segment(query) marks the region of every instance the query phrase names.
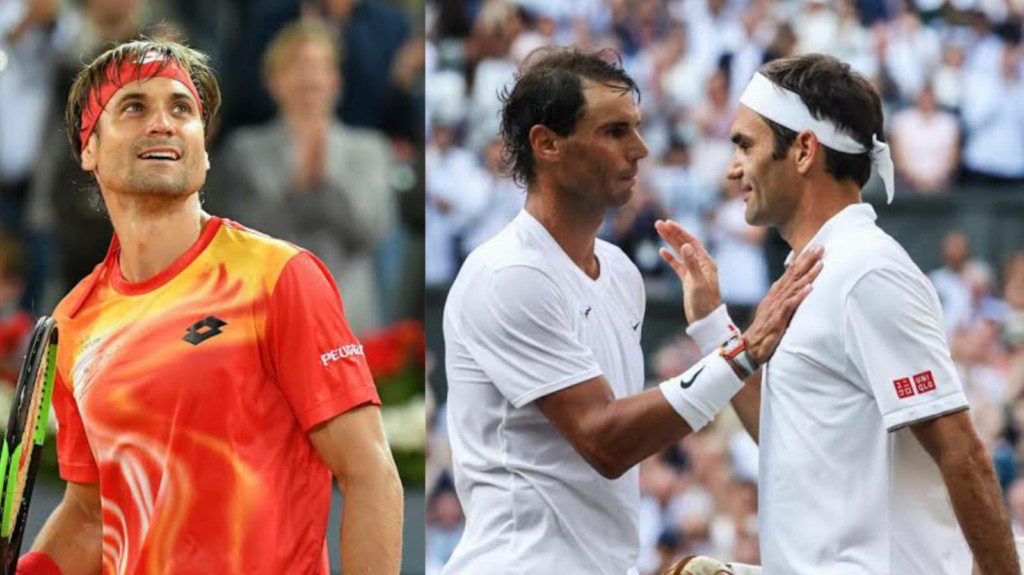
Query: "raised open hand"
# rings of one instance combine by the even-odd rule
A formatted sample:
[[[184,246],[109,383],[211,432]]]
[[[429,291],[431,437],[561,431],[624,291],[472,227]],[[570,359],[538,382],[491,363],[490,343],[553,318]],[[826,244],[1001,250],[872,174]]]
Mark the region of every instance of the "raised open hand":
[[[658,253],[673,268],[683,285],[684,297],[684,306],[687,322],[692,324],[708,315],[721,304],[721,298],[717,275],[717,265],[697,238],[688,232],[677,222],[670,220],[660,220],[655,223],[656,230],[661,237],[682,259],[677,258],[669,249],[661,248]]]

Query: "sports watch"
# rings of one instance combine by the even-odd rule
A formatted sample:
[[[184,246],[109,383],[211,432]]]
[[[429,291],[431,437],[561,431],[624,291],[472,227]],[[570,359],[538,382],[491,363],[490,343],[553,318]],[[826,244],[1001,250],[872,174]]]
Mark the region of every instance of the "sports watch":
[[[757,371],[759,367],[747,351],[745,342],[742,337],[734,336],[721,346],[719,353],[735,370],[743,374],[743,379],[747,378]]]

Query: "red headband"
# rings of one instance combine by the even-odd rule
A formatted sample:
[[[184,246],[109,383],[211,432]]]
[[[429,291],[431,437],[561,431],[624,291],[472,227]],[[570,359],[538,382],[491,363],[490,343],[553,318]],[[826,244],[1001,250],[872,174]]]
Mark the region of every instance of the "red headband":
[[[187,88],[194,98],[200,114],[202,116],[202,102],[189,74],[175,61],[156,51],[149,51],[138,61],[124,61],[118,69],[113,61],[108,65],[105,73],[106,79],[99,87],[91,90],[81,114],[80,138],[83,152],[98,120],[106,105],[115,93],[128,83],[136,80],[157,77],[169,78],[180,82]]]

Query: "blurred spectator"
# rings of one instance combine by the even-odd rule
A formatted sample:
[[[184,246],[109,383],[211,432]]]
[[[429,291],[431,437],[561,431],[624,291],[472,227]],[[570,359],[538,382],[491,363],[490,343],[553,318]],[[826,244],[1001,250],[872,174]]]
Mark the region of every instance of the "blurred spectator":
[[[1024,478],[1014,481],[1008,491],[1008,499],[1011,523],[1011,527],[1015,536],[1019,537],[1024,536]]]
[[[971,89],[963,93],[962,110],[966,128],[964,150],[964,183],[999,185],[1012,185],[1024,183],[1024,85],[1021,81],[1021,46],[1006,44],[1003,49],[998,72],[992,75],[976,72],[968,79]]]
[[[57,104],[50,113],[45,131],[53,143],[42,150],[36,167],[27,214],[28,225],[35,231],[48,234],[52,241],[60,294],[66,293],[92,270],[103,259],[113,233],[92,174],[82,170],[68,148],[65,132],[64,104],[73,81],[84,61],[89,61],[112,43],[127,40],[143,33],[142,11],[144,0],[88,0],[84,5],[79,29],[73,40],[60,55],[55,75]],[[156,38],[170,31],[170,26],[160,30],[149,30],[147,35]]]
[[[966,278],[965,270],[970,256],[970,249],[966,236],[959,232],[951,232],[943,239],[942,248],[943,266],[930,272],[928,276],[935,287],[943,310],[943,316],[946,324],[947,336],[951,336],[956,329],[967,325],[971,318],[971,289]]]
[[[471,150],[479,151],[499,133],[501,103],[497,97],[515,72],[517,63],[511,59],[510,50],[521,29],[521,21],[514,4],[505,0],[486,0],[474,25],[473,46],[477,60],[473,75],[468,113],[468,131],[466,135],[466,143]]]
[[[725,173],[733,151],[730,139],[730,129],[734,118],[735,106],[731,103],[729,95],[728,77],[723,71],[719,70],[710,76],[706,85],[706,102],[696,110],[693,119],[699,138],[693,146],[693,155],[694,165],[703,179],[707,181],[717,181]]]
[[[10,385],[16,383],[22,359],[28,344],[27,340],[33,327],[33,321],[30,313],[22,309],[18,305],[25,288],[25,261],[23,252],[15,239],[6,235],[0,235],[0,380]]]
[[[717,188],[693,168],[688,144],[680,138],[673,138],[661,164],[651,167],[646,178],[652,192],[664,208],[668,216],[678,222],[689,232],[702,241],[707,242],[707,222],[718,201]]]
[[[1007,307],[1007,313],[1004,325],[1004,337],[1008,344],[1014,348],[1024,350],[1024,252],[1018,251],[1010,257],[1004,269],[1004,284],[1003,297]]]
[[[642,179],[635,189],[629,202],[613,213],[606,232],[600,235],[620,248],[635,263],[642,273],[650,275],[660,269],[662,261],[658,253],[661,242],[654,227],[656,220],[667,218],[667,213],[650,191],[646,181]]]
[[[462,254],[468,254],[478,246],[495,235],[511,221],[523,208],[526,192],[517,186],[505,172],[503,160],[503,144],[500,138],[493,140],[486,148],[484,158],[486,174],[483,186],[486,196],[478,205],[480,209],[467,224],[462,244]]]
[[[949,42],[942,49],[942,59],[933,76],[932,84],[936,101],[938,105],[947,110],[955,112],[959,110],[964,90],[965,74],[965,56],[963,48],[955,43]]]
[[[39,152],[47,134],[44,128],[52,106],[61,107],[61,102],[53,103],[54,72],[61,51],[71,44],[78,26],[77,17],[70,11],[62,8],[59,0],[8,0],[0,4],[0,128],[0,225],[16,234],[21,234],[23,210],[30,186],[30,180]]]
[[[219,175],[211,201],[222,206],[218,211],[266,233],[292,241],[314,252],[337,279],[350,325],[357,334],[375,329],[381,325],[380,289],[373,262],[374,250],[394,224],[394,199],[389,183],[390,150],[386,141],[376,132],[348,126],[335,119],[332,111],[341,84],[334,34],[329,27],[312,19],[288,25],[275,38],[264,56],[264,73],[268,88],[279,108],[278,118],[266,125],[239,129],[228,138],[217,158]]]
[[[941,57],[941,45],[938,34],[934,29],[922,25],[919,16],[911,11],[906,10],[891,24],[884,56],[884,64],[888,73],[897,86],[900,100],[906,102],[914,102],[927,83],[928,75],[937,65]]]
[[[452,279],[459,264],[459,250],[467,221],[485,207],[489,177],[481,167],[473,153],[456,145],[456,132],[452,126],[435,124],[426,152],[426,229],[425,233],[426,257],[426,282],[427,286],[442,284]]]
[[[959,131],[955,116],[937,108],[933,90],[930,86],[924,86],[919,93],[915,106],[898,113],[892,120],[890,147],[893,151],[894,163],[900,167],[899,174],[912,190],[929,194],[945,193],[956,170],[958,161]]]
[[[462,535],[464,517],[461,506],[450,480],[437,486],[428,501],[426,510],[427,526],[427,547],[425,561],[425,567],[427,575],[435,575],[440,573],[441,569],[450,557]]]
[[[732,316],[739,326],[746,326],[758,302],[762,299],[768,288],[767,266],[763,245],[766,228],[748,225],[745,218],[746,203],[742,196],[740,180],[729,180],[724,184],[725,200],[715,212],[710,229],[709,249],[717,263],[722,300],[728,305]]]
[[[346,84],[335,106],[341,121],[347,125],[373,129],[410,140],[414,138],[417,123],[414,117],[415,108],[411,92],[406,89],[408,80],[423,69],[423,38],[413,35],[408,17],[390,3],[379,0],[314,0],[303,4],[305,18],[321,16],[340,34],[339,59]]]

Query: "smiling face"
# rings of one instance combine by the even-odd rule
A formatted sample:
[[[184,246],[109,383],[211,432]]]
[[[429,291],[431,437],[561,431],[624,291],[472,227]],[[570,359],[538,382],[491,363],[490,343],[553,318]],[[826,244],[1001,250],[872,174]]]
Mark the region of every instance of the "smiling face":
[[[630,198],[637,181],[639,160],[647,156],[648,149],[639,132],[640,112],[631,93],[618,88],[588,83],[584,90],[585,104],[583,114],[572,133],[565,137],[557,137],[558,157],[554,178],[559,189],[586,199],[592,204],[602,209],[624,205]]]
[[[108,102],[82,154],[82,169],[93,172],[103,193],[148,196],[187,197],[199,190],[205,181],[209,160],[205,151],[204,128],[198,105],[187,88],[176,80],[160,77],[126,83]]]
[[[798,174],[791,147],[782,158],[777,160],[773,158],[774,138],[770,127],[759,115],[741,104],[731,130],[731,138],[734,144],[734,153],[727,177],[739,181],[746,206],[745,219],[750,225],[767,226],[779,226],[789,221],[795,213],[799,200]]]

